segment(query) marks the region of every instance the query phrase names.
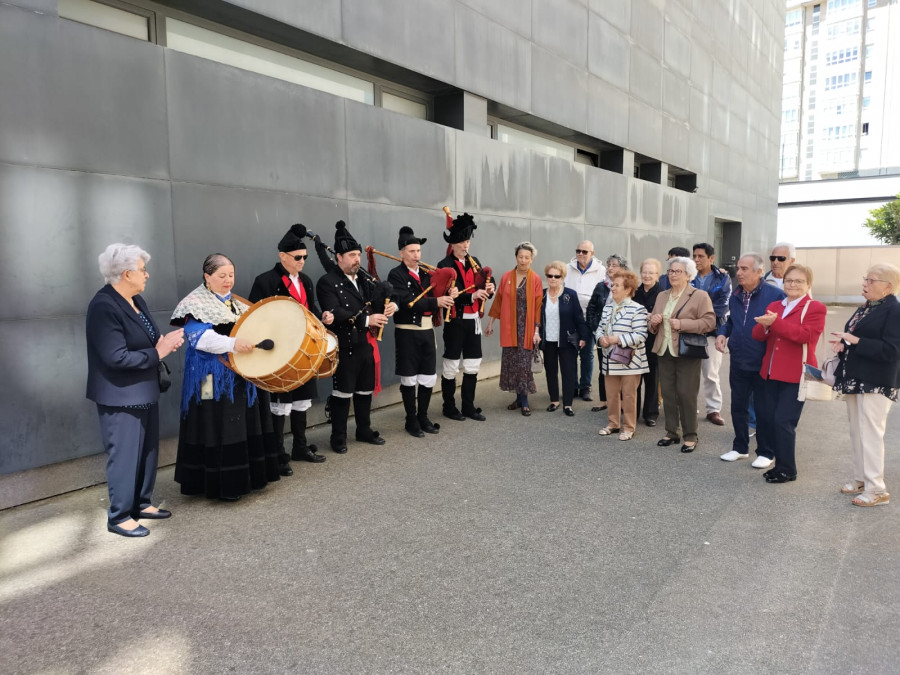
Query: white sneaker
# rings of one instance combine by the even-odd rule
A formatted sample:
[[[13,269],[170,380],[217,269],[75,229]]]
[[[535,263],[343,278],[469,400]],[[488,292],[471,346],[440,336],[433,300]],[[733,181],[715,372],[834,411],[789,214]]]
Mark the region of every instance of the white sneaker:
[[[770,459],[762,456],[758,456],[752,463],[751,466],[758,469],[765,469],[769,468],[773,466],[775,462],[774,458]]]
[[[733,450],[719,456],[722,461],[732,462],[745,459],[747,459],[749,454],[743,454]]]

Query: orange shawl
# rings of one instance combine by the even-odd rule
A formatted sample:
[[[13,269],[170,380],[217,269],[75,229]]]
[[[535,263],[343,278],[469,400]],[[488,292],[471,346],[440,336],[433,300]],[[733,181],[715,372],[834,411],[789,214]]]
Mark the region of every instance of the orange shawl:
[[[517,311],[515,280],[515,269],[504,273],[496,292],[493,303],[489,312],[489,316],[500,321],[500,347],[517,347]],[[540,277],[534,271],[529,269],[525,280],[526,290],[526,323],[523,348],[527,350],[533,349],[533,337],[535,326],[539,324],[543,291]]]

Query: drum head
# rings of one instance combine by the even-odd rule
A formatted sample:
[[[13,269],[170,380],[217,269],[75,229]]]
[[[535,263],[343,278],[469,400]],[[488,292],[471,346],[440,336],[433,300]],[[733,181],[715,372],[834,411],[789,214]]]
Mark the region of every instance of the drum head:
[[[326,336],[327,342],[327,346],[326,353],[330,356],[338,351],[338,341],[337,336],[333,333],[327,330]]]
[[[256,349],[249,354],[231,353],[235,368],[245,377],[262,377],[272,373],[291,361],[300,348],[307,331],[307,315],[302,306],[293,299],[284,297],[272,297],[258,303],[240,319],[232,333],[232,337],[239,337],[256,344],[266,339],[272,339],[275,347],[271,350]]]

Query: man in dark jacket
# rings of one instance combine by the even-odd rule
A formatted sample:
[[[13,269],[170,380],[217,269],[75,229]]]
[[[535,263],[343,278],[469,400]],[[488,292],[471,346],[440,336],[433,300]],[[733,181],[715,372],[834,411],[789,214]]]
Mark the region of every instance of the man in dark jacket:
[[[772,285],[763,282],[763,259],[758,253],[747,253],[739,259],[736,274],[739,286],[730,296],[728,319],[719,327],[714,346],[719,353],[724,354],[727,346],[730,357],[729,383],[731,390],[731,416],[735,435],[732,450],[720,456],[722,460],[731,462],[747,458],[749,454],[749,416],[748,409],[751,393],[754,400],[754,406],[758,409],[764,395],[763,380],[759,375],[766,344],[753,339],[751,333],[756,323],[754,318],[765,314],[768,305],[785,297],[784,292]],[[769,420],[757,415],[757,457],[751,465],[755,468],[770,468],[774,461],[774,451]]]
[[[301,224],[294,224],[278,243],[279,260],[272,269],[257,276],[250,291],[249,300],[254,303],[273,296],[291,297],[305,307],[325,324],[329,325],[333,320],[331,312],[321,313],[316,303],[312,280],[302,272],[308,255],[305,242],[306,228]],[[317,447],[306,443],[307,412],[312,405],[312,400],[317,397],[316,378],[312,378],[298,388],[286,393],[272,393],[270,405],[275,431],[278,438],[279,447],[283,449],[283,437],[286,417],[290,416],[293,441],[290,459],[295,461],[324,462],[326,457],[317,454]],[[287,453],[281,453],[280,470],[281,475],[292,475]]]
[[[707,243],[696,243],[693,248],[693,259],[697,267],[697,274],[690,285],[705,291],[710,296],[716,316],[716,325],[717,329],[725,323],[729,307],[729,299],[732,287],[730,278],[727,273],[715,267],[715,248]],[[715,425],[723,426],[725,423],[721,416],[722,396],[719,373],[723,356],[715,349],[716,330],[707,335],[709,358],[702,360],[701,394],[704,401],[706,418]]]

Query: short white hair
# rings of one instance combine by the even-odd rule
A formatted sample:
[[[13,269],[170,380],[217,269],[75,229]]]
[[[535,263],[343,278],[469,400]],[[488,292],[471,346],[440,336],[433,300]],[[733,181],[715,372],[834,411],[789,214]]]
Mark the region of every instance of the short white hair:
[[[796,258],[796,250],[795,246],[791,243],[787,242],[777,242],[773,247],[773,251],[778,248],[788,248],[788,257],[794,259]]]
[[[694,280],[698,274],[696,265],[691,258],[681,256],[677,256],[668,260],[667,270],[671,268],[673,264],[680,264],[684,266],[689,282]]]
[[[754,271],[763,270],[764,268],[764,260],[762,256],[758,253],[754,252],[746,252],[740,256],[739,260],[745,258],[751,258],[754,264],[753,269]]]
[[[137,245],[120,243],[110,244],[98,257],[99,269],[107,284],[114,284],[120,281],[123,274],[127,271],[137,270],[139,261],[148,262],[152,257]]]

